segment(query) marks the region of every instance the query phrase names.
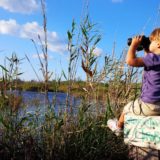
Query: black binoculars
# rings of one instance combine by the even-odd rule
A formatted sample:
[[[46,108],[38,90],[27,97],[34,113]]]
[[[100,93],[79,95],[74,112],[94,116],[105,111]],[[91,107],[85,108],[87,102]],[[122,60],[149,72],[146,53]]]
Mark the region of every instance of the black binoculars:
[[[151,42],[150,43],[149,37],[143,36],[142,35],[142,40],[140,44],[137,48],[137,49],[135,50],[140,51],[144,49],[145,50],[149,50],[149,46]],[[130,46],[132,42],[132,38],[128,38],[128,43],[127,41],[128,46]]]

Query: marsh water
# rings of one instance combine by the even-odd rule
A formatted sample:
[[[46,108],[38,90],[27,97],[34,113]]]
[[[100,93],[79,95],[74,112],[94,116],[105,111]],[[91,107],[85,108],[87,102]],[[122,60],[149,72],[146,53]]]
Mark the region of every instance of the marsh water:
[[[22,92],[17,91],[13,93],[22,97],[22,103],[19,109],[19,112],[20,116],[24,116],[26,113],[33,114],[31,115],[39,114],[40,117],[44,117],[45,114],[48,114],[50,111],[55,113],[55,115],[59,115],[64,113],[65,112],[69,113],[70,114],[75,115],[77,114],[80,107],[81,105],[82,107],[82,100],[79,98],[72,96],[69,98],[70,104],[71,105],[66,105],[67,94],[66,93],[58,92],[48,92],[48,102],[46,102],[46,96],[45,94],[40,92],[26,91],[20,91]],[[96,104],[93,99],[88,105],[85,105],[85,110],[93,114],[97,114],[101,112],[101,113],[106,111],[106,106],[104,102],[98,101]]]
[[[75,97],[74,96],[70,97],[70,102],[71,106],[66,106],[66,101],[67,95],[66,93],[56,92],[58,93],[52,92],[48,92],[48,98],[46,102],[46,96],[44,93],[29,91],[22,91],[20,92],[16,92],[13,94],[19,95],[22,97],[22,101],[21,112],[25,110],[25,112],[28,112],[33,113],[37,111],[37,110],[42,113],[44,113],[45,112],[47,107],[55,111],[56,115],[57,114],[61,112],[63,112],[66,110],[70,112],[71,107],[72,105],[72,109],[73,113],[76,113],[79,105],[80,103],[80,99]]]

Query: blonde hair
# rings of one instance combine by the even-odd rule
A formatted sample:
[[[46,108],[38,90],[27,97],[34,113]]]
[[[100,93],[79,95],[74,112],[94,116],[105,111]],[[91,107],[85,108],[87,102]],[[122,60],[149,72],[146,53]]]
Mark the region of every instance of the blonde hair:
[[[155,28],[157,29],[154,29],[150,35],[150,38],[149,36],[150,41],[152,41],[156,40],[160,41],[160,28]]]

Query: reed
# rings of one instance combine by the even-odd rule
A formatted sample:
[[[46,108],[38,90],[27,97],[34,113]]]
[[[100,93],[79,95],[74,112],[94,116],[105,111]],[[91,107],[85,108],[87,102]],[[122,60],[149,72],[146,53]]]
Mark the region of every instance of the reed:
[[[66,112],[62,112],[57,115],[54,110],[53,106],[48,106],[44,114],[41,114],[39,106],[34,114],[25,113],[19,117],[19,110],[11,110],[10,104],[2,97],[3,101],[1,101],[0,124],[1,131],[0,142],[1,157],[4,159],[20,159],[25,157],[25,159],[105,159],[117,159],[118,156],[121,159],[127,159],[127,147],[123,143],[123,137],[118,138],[107,129],[105,124],[107,119],[111,116],[116,113],[113,108],[113,104],[115,96],[119,100],[115,103],[121,107],[123,103],[121,101],[123,98],[115,91],[120,91],[116,88],[122,89],[125,88],[125,84],[122,88],[123,83],[119,84],[117,80],[118,79],[117,72],[115,73],[117,77],[114,76],[114,70],[115,66],[113,67],[114,62],[110,60],[110,70],[108,64],[108,69],[111,71],[112,68],[112,77],[114,77],[111,81],[104,84],[107,99],[103,102],[104,110],[101,110],[99,104],[99,110],[98,115],[94,110],[97,104],[92,103],[87,103],[86,101],[82,101],[77,114],[66,114]],[[110,86],[115,87],[114,96],[111,90]],[[135,87],[133,82],[132,84],[129,83],[127,84]],[[134,95],[133,92],[132,90],[131,94]],[[107,85],[112,84],[109,86]]]
[[[1,90],[0,101],[0,156],[2,160],[17,159],[22,159],[69,160],[73,159],[82,160],[98,160],[111,159],[115,160],[122,159],[128,159],[128,148],[123,142],[123,137],[117,137],[106,127],[106,123],[109,118],[114,116],[118,117],[123,106],[129,101],[136,98],[139,95],[140,71],[127,66],[124,60],[126,54],[126,50],[123,51],[120,57],[116,58],[116,54],[114,49],[112,55],[105,55],[104,60],[104,65],[100,70],[98,67],[98,62],[99,58],[94,54],[96,48],[102,37],[97,29],[95,24],[91,22],[89,16],[87,15],[79,27],[80,31],[76,32],[76,28],[75,21],[72,22],[72,28],[67,32],[68,38],[68,46],[69,56],[68,73],[62,72],[67,81],[67,97],[65,107],[69,110],[55,112],[56,96],[54,98],[53,103],[47,103],[43,106],[37,103],[35,112],[31,113],[26,111],[26,105],[20,97],[16,97],[7,94],[7,90],[17,86],[14,80],[18,80],[18,76],[20,75],[17,60],[10,58],[9,62],[16,64],[14,72],[13,71],[13,65],[10,65],[12,68],[6,66],[0,65],[2,72],[0,92]],[[52,74],[48,69],[47,33],[45,8],[44,1],[41,0],[43,17],[44,19],[44,29],[45,39],[43,42],[39,36],[39,38],[44,56],[45,58],[43,62],[39,55],[39,60],[44,80],[46,96],[48,91],[49,80]],[[76,89],[81,91],[80,97],[82,102],[77,107],[77,113],[69,112],[74,106],[71,101],[71,96],[73,96],[73,90],[75,85],[76,73],[76,69],[78,66],[80,60],[81,66],[86,75],[86,79],[85,83],[76,83]],[[62,84],[61,77],[55,79],[53,87],[56,93]],[[38,55],[40,54],[34,41],[33,41],[37,50]],[[16,104],[14,109],[12,107],[14,103]],[[41,108],[45,108],[42,113]],[[23,112],[20,111],[23,107]]]

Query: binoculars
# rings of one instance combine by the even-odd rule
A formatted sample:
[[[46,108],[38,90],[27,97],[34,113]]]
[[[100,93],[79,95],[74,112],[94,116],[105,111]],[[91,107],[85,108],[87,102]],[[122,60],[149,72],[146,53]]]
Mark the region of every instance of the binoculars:
[[[144,49],[145,50],[149,50],[149,46],[151,42],[150,43],[149,37],[143,36],[142,35],[142,40],[140,44],[137,48],[137,49],[135,50],[140,51]],[[128,38],[128,43],[127,41],[128,46],[130,46],[132,42],[132,38]]]

